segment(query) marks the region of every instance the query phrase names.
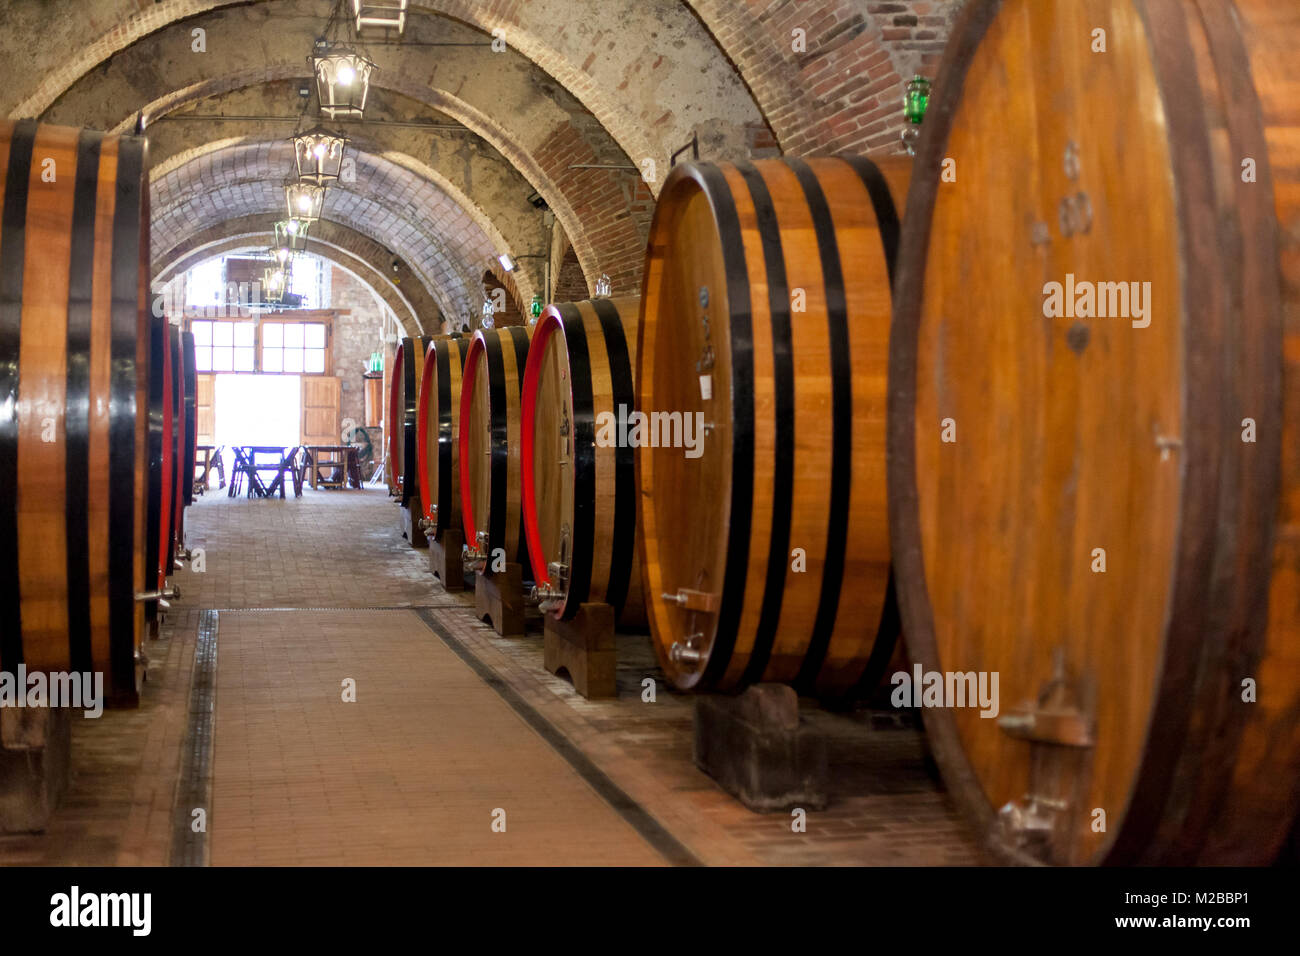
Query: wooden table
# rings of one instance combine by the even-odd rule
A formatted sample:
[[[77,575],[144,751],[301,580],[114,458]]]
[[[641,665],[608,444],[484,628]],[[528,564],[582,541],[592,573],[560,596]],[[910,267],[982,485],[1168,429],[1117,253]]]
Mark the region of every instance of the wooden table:
[[[311,487],[360,488],[361,482],[358,449],[352,445],[306,445],[306,462],[308,479]],[[331,477],[322,477],[320,471],[326,468],[331,469]]]
[[[280,497],[285,498],[285,477],[286,471],[294,481],[295,497],[301,495],[301,478],[292,463],[299,447],[273,446],[234,446],[237,461],[236,470],[249,478],[248,496],[271,497],[278,491]],[[261,479],[262,471],[276,474],[268,486]],[[259,457],[273,456],[274,463],[259,464]],[[232,479],[230,495],[236,494],[236,482]]]
[[[221,455],[222,446],[208,445],[197,445],[196,474],[193,478],[195,493],[202,494],[207,490],[209,485],[210,472],[214,466],[219,473],[219,490],[224,489],[226,485],[223,461]]]

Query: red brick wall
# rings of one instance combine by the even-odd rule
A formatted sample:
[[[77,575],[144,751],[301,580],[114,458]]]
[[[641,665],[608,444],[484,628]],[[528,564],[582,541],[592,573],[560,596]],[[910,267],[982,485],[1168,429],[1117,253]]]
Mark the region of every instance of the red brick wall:
[[[575,253],[570,247],[565,255],[556,276],[554,284],[553,301],[559,303],[580,301],[589,298],[588,286]]]
[[[946,0],[694,0],[696,10],[740,70],[785,153],[797,155],[838,152],[869,152],[896,149],[902,124],[902,98],[906,81],[916,72],[933,78],[959,1]],[[805,30],[806,50],[794,50],[794,30]]]
[[[616,165],[625,161],[599,157],[576,127],[567,125],[555,130],[535,152],[534,157],[554,182],[569,196],[572,207],[584,226],[586,237],[598,254],[598,272],[609,273],[614,295],[638,293],[644,250],[655,199],[636,170],[572,169],[576,165]]]

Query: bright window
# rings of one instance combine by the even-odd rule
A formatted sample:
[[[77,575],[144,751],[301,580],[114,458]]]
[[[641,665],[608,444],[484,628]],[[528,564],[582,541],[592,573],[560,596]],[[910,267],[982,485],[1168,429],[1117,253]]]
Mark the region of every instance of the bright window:
[[[313,322],[284,322],[267,320],[262,323],[262,371],[273,373],[304,374],[322,374],[326,372],[327,345],[328,337],[326,324]]]
[[[246,322],[195,320],[190,324],[195,340],[196,366],[198,372],[253,372],[255,360],[256,322]]]
[[[225,295],[224,272],[224,258],[214,258],[194,267],[189,271],[185,289],[187,307],[210,307],[223,304]]]

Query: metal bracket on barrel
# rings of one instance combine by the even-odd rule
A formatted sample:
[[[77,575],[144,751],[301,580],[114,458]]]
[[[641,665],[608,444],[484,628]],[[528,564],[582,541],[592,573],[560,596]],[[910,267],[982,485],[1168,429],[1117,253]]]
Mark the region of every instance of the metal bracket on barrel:
[[[710,614],[717,614],[719,601],[716,593],[690,589],[680,588],[675,592],[666,592],[659,595],[663,601],[687,611]],[[675,641],[669,650],[669,657],[675,662],[692,664],[701,662],[704,658],[704,652],[701,645],[704,637],[702,632],[688,634],[684,641]]]
[[[529,596],[530,603],[535,603],[543,613],[548,613],[563,606],[566,600],[569,568],[566,563],[555,561],[547,564],[547,570],[550,583],[534,585]]]
[[[1073,847],[1083,800],[1087,792],[1095,741],[1095,724],[1079,684],[1066,673],[1063,651],[1057,649],[1053,679],[1044,686],[1035,704],[1009,710],[997,721],[1002,732],[1030,744],[1029,789],[1021,800],[1008,802],[998,811],[997,834],[1008,848],[1043,863],[1065,865],[1072,863]]]
[[[467,573],[476,573],[484,570],[487,566],[488,557],[489,533],[485,531],[477,531],[476,536],[476,541],[474,545],[467,547],[463,557],[464,568]]]
[[[160,609],[165,610],[170,608],[169,600],[176,600],[180,598],[180,592],[178,586],[171,586],[156,590],[136,592],[134,596],[135,601],[140,603],[157,602]]]

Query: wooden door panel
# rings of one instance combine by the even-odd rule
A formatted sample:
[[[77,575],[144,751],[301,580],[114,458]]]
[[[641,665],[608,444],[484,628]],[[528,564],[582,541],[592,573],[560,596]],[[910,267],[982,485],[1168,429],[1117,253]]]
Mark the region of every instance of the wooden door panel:
[[[198,444],[215,444],[215,374],[199,374],[196,378],[196,404],[197,438]]]
[[[339,405],[340,401],[340,379],[332,376],[303,376],[302,381],[302,422],[300,440],[301,444],[337,444],[340,439]]]

